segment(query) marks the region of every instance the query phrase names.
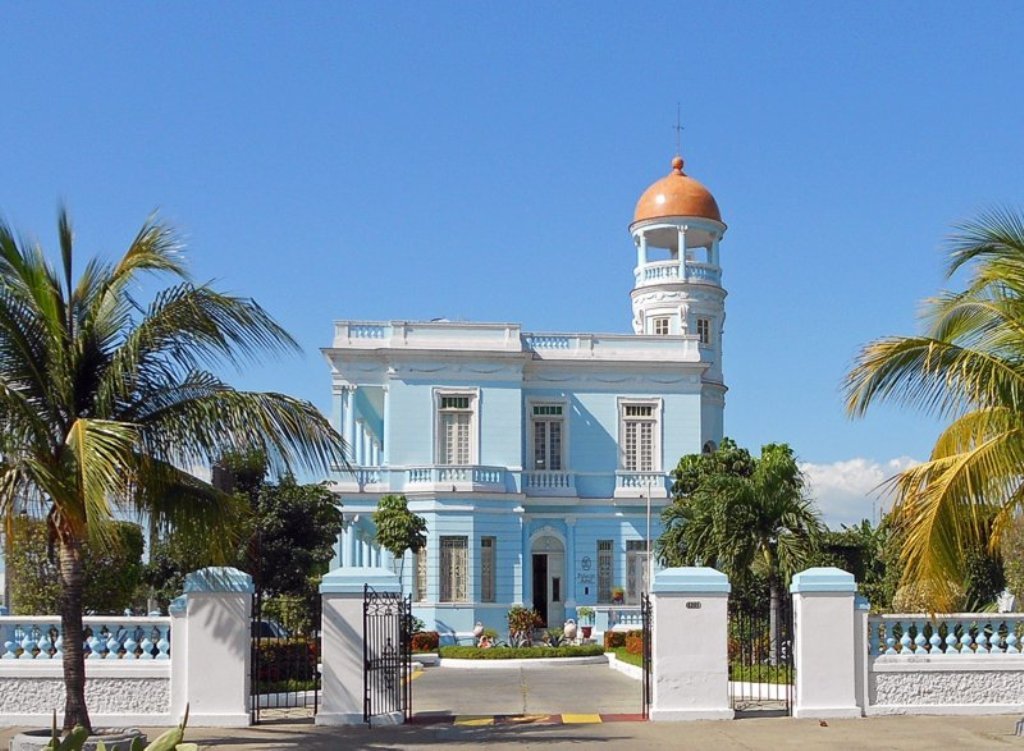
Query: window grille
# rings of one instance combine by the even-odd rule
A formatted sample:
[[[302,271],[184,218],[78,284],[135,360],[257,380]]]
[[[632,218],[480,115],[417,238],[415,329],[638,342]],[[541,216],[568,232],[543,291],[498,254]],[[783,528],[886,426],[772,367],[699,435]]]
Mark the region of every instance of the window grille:
[[[598,540],[598,566],[597,599],[599,603],[607,603],[611,601],[611,594],[613,567],[613,540]]]
[[[496,537],[481,537],[481,602],[496,602]]]
[[[654,333],[657,335],[669,335],[669,318],[656,318],[654,321]]]
[[[440,595],[439,600],[443,602],[463,602],[467,600],[467,576],[468,538],[464,536],[441,536],[440,541],[441,552],[440,561]]]

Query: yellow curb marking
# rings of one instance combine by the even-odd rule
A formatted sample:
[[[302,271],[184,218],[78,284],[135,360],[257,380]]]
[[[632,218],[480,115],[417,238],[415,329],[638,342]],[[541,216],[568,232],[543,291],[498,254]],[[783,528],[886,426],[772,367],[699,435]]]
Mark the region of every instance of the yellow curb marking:
[[[599,723],[603,722],[599,714],[562,714],[562,720],[563,724],[576,724]]]
[[[464,726],[485,726],[494,724],[494,716],[456,716],[454,723],[455,725]]]
[[[425,671],[421,669],[417,669],[410,675],[409,679],[410,682],[422,676]]]

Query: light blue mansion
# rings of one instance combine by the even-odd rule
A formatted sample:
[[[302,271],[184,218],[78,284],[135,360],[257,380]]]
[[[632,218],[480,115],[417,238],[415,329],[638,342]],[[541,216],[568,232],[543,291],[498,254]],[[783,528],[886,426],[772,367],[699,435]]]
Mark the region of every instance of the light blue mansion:
[[[396,565],[374,545],[373,511],[382,494],[406,494],[411,510],[425,517],[429,532],[425,551],[407,555],[400,568],[417,616],[444,633],[466,635],[478,620],[504,633],[504,614],[513,603],[535,607],[550,626],[559,626],[582,605],[604,607],[621,588],[626,605],[637,603],[649,580],[648,523],[653,540],[660,534],[659,513],[669,499],[670,473],[682,455],[712,448],[722,439],[725,387],[721,370],[725,291],[720,284],[719,244],[726,229],[713,196],[685,173],[677,156],[671,173],[648,188],[639,200],[630,229],[636,252],[632,298],[632,334],[530,333],[511,323],[337,321],[332,346],[323,350],[333,376],[333,420],[351,447],[353,472],[338,473],[335,489],[343,504],[346,526],[338,545],[336,566]]]

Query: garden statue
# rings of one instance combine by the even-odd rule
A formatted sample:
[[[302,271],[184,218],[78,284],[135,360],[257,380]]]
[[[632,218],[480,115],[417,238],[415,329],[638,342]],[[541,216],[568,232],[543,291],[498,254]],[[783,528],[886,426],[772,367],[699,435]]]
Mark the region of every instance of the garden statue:
[[[1016,611],[1016,596],[1006,588],[997,596],[997,605],[999,613],[1011,613]]]

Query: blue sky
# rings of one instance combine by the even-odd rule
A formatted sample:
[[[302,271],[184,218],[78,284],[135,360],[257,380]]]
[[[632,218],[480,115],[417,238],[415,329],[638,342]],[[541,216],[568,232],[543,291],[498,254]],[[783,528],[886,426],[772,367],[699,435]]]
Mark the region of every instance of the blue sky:
[[[807,464],[831,519],[851,519],[869,513],[864,491],[907,457],[924,459],[939,425],[925,416],[884,407],[853,423],[843,413],[838,383],[860,345],[881,334],[914,332],[919,301],[942,286],[942,244],[952,225],[994,205],[1024,206],[1022,107],[1024,13],[1018,3],[536,3],[196,3],[0,5],[5,41],[0,128],[0,214],[52,249],[56,204],[63,198],[75,217],[80,252],[121,251],[144,218],[155,209],[185,235],[197,278],[255,297],[300,339],[306,354],[239,374],[242,386],[288,391],[329,407],[329,375],[317,349],[330,343],[333,318],[445,318],[522,322],[527,330],[628,331],[634,251],[627,231],[634,203],[646,185],[668,172],[677,102],[682,104],[687,171],[711,188],[730,227],[721,249],[728,297],[724,360],[728,385],[727,432],[747,446],[787,440]]]

